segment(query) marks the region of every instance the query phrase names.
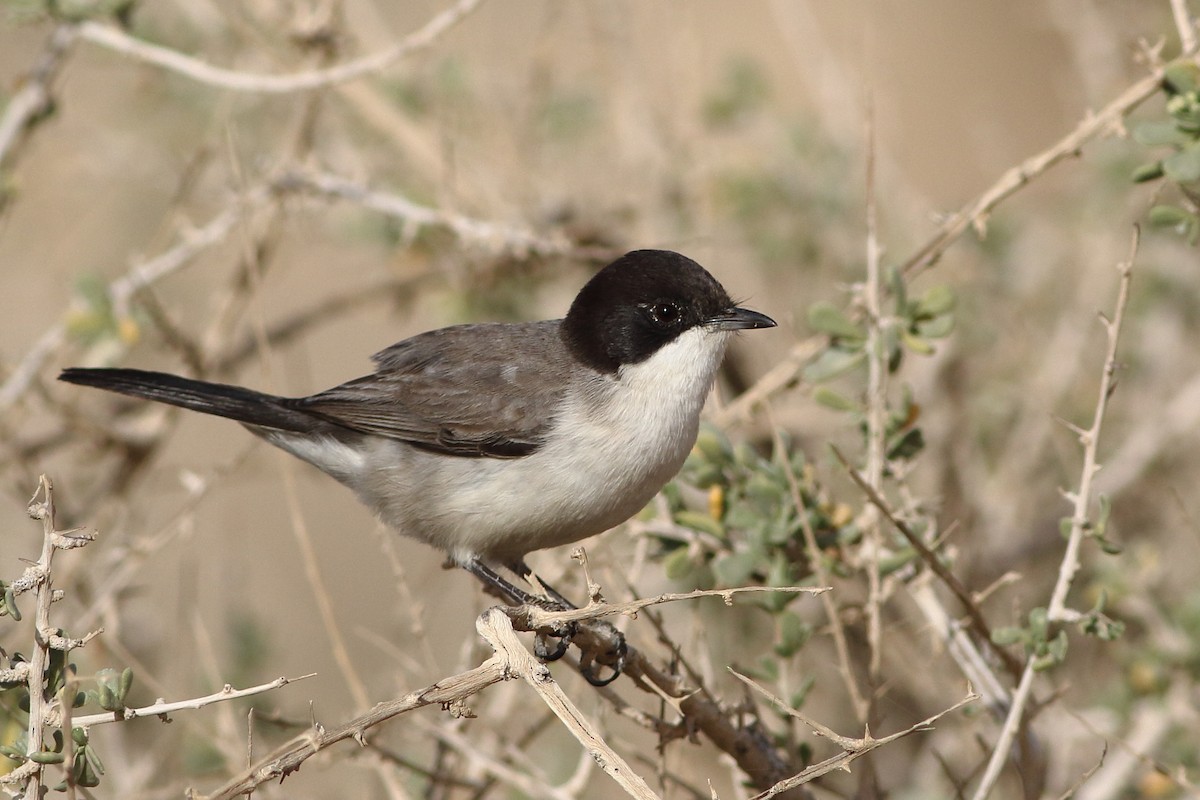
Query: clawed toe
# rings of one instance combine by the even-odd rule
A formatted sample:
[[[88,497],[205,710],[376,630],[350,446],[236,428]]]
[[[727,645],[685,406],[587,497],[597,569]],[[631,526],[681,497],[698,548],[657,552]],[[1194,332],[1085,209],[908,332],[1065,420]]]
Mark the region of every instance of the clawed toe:
[[[548,662],[559,660],[567,651],[575,635],[577,629],[575,623],[569,623],[557,629],[545,628],[537,631],[534,640],[534,652],[537,658],[543,661]]]
[[[625,667],[628,650],[623,634],[609,623],[601,620],[591,620],[581,625],[575,622],[553,624],[535,631],[534,654],[543,662],[561,660],[573,642],[580,646],[580,674],[593,686],[600,687],[608,685],[621,675]],[[514,586],[480,561],[470,561],[462,565],[483,582],[485,586],[515,604],[527,604],[549,611],[568,611],[576,608],[569,600],[538,578],[547,596],[537,596]],[[508,566],[517,574],[529,578],[533,573],[522,561]],[[587,634],[578,637],[581,641],[575,642],[581,631]],[[611,670],[611,674],[604,675],[605,670]]]
[[[613,627],[610,634],[615,641],[615,646],[598,659],[593,652],[583,652],[580,663],[580,673],[589,684],[596,687],[606,686],[616,680],[623,673],[628,649],[624,635]],[[611,670],[611,674],[606,676],[602,674],[606,668]]]

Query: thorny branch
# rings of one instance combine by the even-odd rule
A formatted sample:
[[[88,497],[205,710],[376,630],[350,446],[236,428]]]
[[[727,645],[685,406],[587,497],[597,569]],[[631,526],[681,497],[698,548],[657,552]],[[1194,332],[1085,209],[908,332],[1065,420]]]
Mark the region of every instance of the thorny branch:
[[[59,531],[56,526],[56,512],[52,481],[45,475],[39,478],[39,486],[28,505],[29,516],[42,522],[43,538],[42,552],[37,562],[26,571],[24,580],[9,588],[14,595],[23,590],[34,591],[36,605],[34,624],[34,645],[26,677],[29,701],[26,754],[31,756],[43,750],[45,732],[51,725],[53,700],[43,683],[50,661],[50,649],[68,650],[85,644],[94,634],[79,640],[66,640],[50,623],[50,609],[55,597],[51,577],[54,556],[57,550],[82,546],[94,540],[94,535],[84,531]],[[31,759],[26,764],[36,764],[23,776],[26,797],[39,797],[42,790],[42,765]]]
[[[260,694],[280,688],[294,682],[314,677],[316,672],[294,678],[280,677],[266,683],[241,689],[236,689],[227,683],[220,691],[205,696],[170,702],[160,699],[148,706],[72,717],[72,725],[79,727],[87,727],[102,724],[129,721],[134,719],[157,716],[166,720],[167,715],[184,710],[194,710],[216,703],[229,701]]]
[[[731,674],[768,700],[779,709],[810,727],[816,735],[830,740],[843,749],[842,753],[820,762],[754,796],[753,800],[765,800],[779,796],[783,792],[809,782],[820,776],[836,770],[848,770],[850,764],[858,758],[883,745],[915,733],[932,730],[935,721],[977,700],[979,696],[969,687],[966,695],[953,705],[905,729],[881,738],[875,738],[868,728],[861,739],[841,736],[826,726],[813,720],[790,706],[754,681],[730,668]]]
[[[1083,146],[1095,138],[1120,129],[1123,118],[1145,101],[1160,92],[1163,76],[1163,67],[1157,64],[1148,75],[1133,84],[1097,112],[1088,114],[1073,130],[1047,149],[1011,168],[977,198],[946,218],[936,233],[901,265],[901,271],[911,277],[934,265],[949,246],[971,226],[981,232],[986,229],[986,219],[993,209],[1010,196],[1063,160],[1079,154]]]
[[[1022,667],[1021,663],[1007,651],[992,644],[990,627],[971,593],[919,536],[902,520],[898,518],[887,501],[849,462],[837,447],[830,448],[855,483],[871,502],[905,538],[918,554],[926,565],[957,598],[966,611],[972,627],[982,641],[986,642],[1014,676],[1019,675]]]
[[[500,681],[520,677],[535,687],[572,733],[596,756],[599,764],[635,797],[654,797],[622,760],[604,744],[557,688],[549,689],[549,671],[510,639],[512,629],[531,630],[554,622],[585,621],[613,614],[632,614],[654,604],[717,595],[729,602],[739,593],[765,591],[801,591],[815,594],[826,590],[806,587],[775,589],[749,588],[699,591],[664,595],[626,603],[608,604],[595,602],[575,611],[551,612],[526,606],[505,609],[493,608],[483,614],[476,626],[497,652],[480,666],[443,680],[398,699],[379,704],[366,713],[330,731],[319,725],[281,746],[255,766],[209,795],[195,797],[199,800],[225,800],[246,793],[266,782],[292,774],[308,758],[330,745],[351,737],[363,745],[367,730],[401,714],[436,703],[447,709],[461,709],[467,698]],[[672,699],[677,712],[733,757],[758,786],[769,786],[787,775],[785,763],[773,763],[768,740],[759,741],[751,728],[734,724],[716,702],[656,668],[639,652],[630,647],[624,672],[642,689]],[[579,636],[589,636],[587,628],[581,627]]]
[[[1065,600],[1080,566],[1079,551],[1088,526],[1088,512],[1091,504],[1093,479],[1100,468],[1097,458],[1099,438],[1104,418],[1113,389],[1117,368],[1117,347],[1129,295],[1133,266],[1139,242],[1139,230],[1134,229],[1128,259],[1118,265],[1119,283],[1114,315],[1111,320],[1101,315],[1107,339],[1107,349],[1092,422],[1089,428],[1076,430],[1084,452],[1084,462],[1080,475],[1079,488],[1067,496],[1073,503],[1070,534],[1047,612],[1048,619],[1055,622],[1070,622],[1079,619],[1079,613],[1066,608]],[[973,796],[973,800],[984,800],[995,786],[1014,741],[1022,726],[1023,716],[1031,694],[1036,656],[1031,654],[1027,660],[1005,721],[982,778]]]

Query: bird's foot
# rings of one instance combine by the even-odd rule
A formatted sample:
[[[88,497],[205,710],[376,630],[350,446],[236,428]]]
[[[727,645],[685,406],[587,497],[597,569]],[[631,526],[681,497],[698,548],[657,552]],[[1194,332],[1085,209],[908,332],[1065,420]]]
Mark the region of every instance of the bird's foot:
[[[615,681],[623,672],[628,649],[624,634],[608,621],[598,619],[589,621],[587,631],[590,647],[580,642],[580,674],[590,684],[596,687],[603,687]],[[612,672],[607,675],[603,674],[606,669]]]
[[[593,619],[579,622],[552,623],[535,631],[534,654],[542,661],[551,662],[562,658],[573,642],[580,648],[580,674],[593,686],[601,687],[612,683],[623,671],[628,650],[624,636],[614,625],[604,620]],[[549,611],[565,611],[578,609],[569,600],[543,581],[536,579],[546,592],[546,596],[534,595],[513,585],[481,562],[474,561],[463,565],[470,572],[480,579],[489,590],[515,604],[531,605]],[[522,577],[529,579],[533,572],[521,561],[509,568]],[[612,674],[604,675],[606,668]]]

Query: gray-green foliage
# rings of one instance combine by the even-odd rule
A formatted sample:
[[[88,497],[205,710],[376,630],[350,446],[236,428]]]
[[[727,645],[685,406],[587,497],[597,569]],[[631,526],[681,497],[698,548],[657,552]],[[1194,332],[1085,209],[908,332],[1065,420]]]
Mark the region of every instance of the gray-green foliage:
[[[1153,225],[1174,229],[1194,245],[1200,238],[1200,215],[1196,212],[1200,203],[1200,67],[1188,60],[1169,65],[1164,72],[1163,89],[1167,97],[1164,117],[1139,123],[1133,130],[1133,138],[1143,146],[1169,149],[1168,154],[1135,168],[1133,181],[1144,182],[1165,179],[1175,185],[1181,194],[1180,202],[1156,204],[1149,212],[1149,219]]]

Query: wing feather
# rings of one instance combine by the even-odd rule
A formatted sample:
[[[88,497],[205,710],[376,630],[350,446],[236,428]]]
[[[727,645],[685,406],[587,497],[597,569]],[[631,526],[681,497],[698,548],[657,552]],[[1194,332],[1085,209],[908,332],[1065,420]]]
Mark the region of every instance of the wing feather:
[[[559,334],[559,320],[533,323],[461,325],[420,334],[375,354],[376,372],[309,397],[292,401],[297,407],[357,432],[401,440],[422,448],[453,455],[473,457],[513,458],[532,454],[543,442],[568,382],[570,361]],[[532,360],[530,352],[549,355]]]

